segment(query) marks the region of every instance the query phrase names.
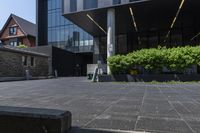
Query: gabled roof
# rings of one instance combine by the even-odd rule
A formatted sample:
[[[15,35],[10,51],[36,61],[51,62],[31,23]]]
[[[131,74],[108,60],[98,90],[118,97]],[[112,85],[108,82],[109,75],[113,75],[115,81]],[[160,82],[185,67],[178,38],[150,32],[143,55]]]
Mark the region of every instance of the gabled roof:
[[[9,23],[11,19],[14,19],[15,21],[19,26],[25,35],[28,36],[28,35],[36,37],[36,24],[30,22],[20,17],[13,14],[11,14],[5,24],[0,33],[0,35],[3,33],[6,27]]]

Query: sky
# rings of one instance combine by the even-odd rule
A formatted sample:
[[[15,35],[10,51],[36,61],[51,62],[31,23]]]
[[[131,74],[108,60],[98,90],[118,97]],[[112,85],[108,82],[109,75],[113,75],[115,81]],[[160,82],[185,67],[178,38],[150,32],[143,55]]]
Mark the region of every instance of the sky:
[[[0,0],[1,4],[0,5],[0,28],[1,30],[3,26],[11,13],[12,13],[25,19],[31,22],[36,23],[36,0]]]

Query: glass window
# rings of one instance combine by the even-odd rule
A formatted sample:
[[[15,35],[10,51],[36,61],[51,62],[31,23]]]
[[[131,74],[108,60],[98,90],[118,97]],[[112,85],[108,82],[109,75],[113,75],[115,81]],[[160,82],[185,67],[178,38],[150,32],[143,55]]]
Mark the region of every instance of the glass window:
[[[56,40],[56,30],[54,29],[52,29],[52,35],[51,33],[52,38],[52,42],[55,42]]]
[[[52,27],[52,14],[48,14],[48,27]]]
[[[52,2],[52,4],[51,9],[55,9],[56,7],[56,0],[51,0]]]
[[[50,28],[48,31],[48,42],[52,42],[52,30]]]
[[[173,46],[177,46],[182,45],[182,37],[181,30],[179,30],[173,29],[171,32],[171,45]]]
[[[196,43],[195,40],[195,39],[191,41],[191,40],[194,36],[193,31],[194,33],[194,29],[190,28],[185,28],[181,31],[184,32],[182,34],[183,44],[186,45],[191,45],[195,43]]]
[[[140,1],[138,0],[129,0],[129,2]]]
[[[51,21],[52,27],[55,27],[56,23],[56,14],[54,12],[52,15],[52,23]]]
[[[88,38],[89,41],[89,45],[93,45],[93,40],[92,36],[89,35]]]
[[[52,4],[52,1],[50,0],[48,0],[48,9],[49,11],[52,7],[51,8]]]
[[[84,34],[82,30],[80,30],[80,46],[83,46],[84,44]]]
[[[17,33],[17,27],[10,27],[9,30],[9,35],[16,35]]]
[[[134,2],[139,1],[141,0],[129,0],[129,2]]]
[[[83,46],[88,47],[84,45],[93,45],[93,37],[74,24],[70,21],[64,17],[62,15],[62,0],[48,0],[48,41],[49,45],[55,45],[61,48],[65,48],[73,52],[74,52],[74,46]],[[98,0],[84,0],[84,7],[86,7],[86,9],[92,8],[96,8],[98,4]],[[73,11],[77,11],[77,0],[70,0],[70,10]]]
[[[65,36],[65,41],[67,42],[69,38],[69,26],[68,26],[66,27],[65,28],[65,33],[64,38]]]
[[[70,25],[69,28],[69,41],[68,39],[69,43],[68,42],[69,46],[74,46],[73,35],[73,25]]]
[[[28,57],[26,56],[22,56],[22,64],[23,66],[27,66],[28,65],[27,60]]]
[[[60,13],[58,12],[56,12],[56,26],[60,26]]]
[[[149,37],[148,41],[149,43],[149,47],[153,48],[158,46],[158,42],[159,44],[158,39],[158,34],[155,30],[155,32],[153,31],[149,33]]]
[[[121,0],[113,0],[113,5],[121,4]]]
[[[18,43],[16,41],[13,41],[9,42],[10,47],[11,46],[15,46],[14,47],[18,46]]]
[[[9,45],[12,46],[14,46],[12,41],[11,43],[10,41]]]
[[[79,46],[80,36],[80,32],[79,34],[78,27],[76,26],[74,26],[73,37],[73,41],[74,39],[75,46]]]
[[[65,31],[64,27],[60,27],[59,31],[60,29],[60,41],[63,42],[64,42],[65,38]]]
[[[15,47],[18,46],[17,42],[14,42],[14,45]]]
[[[56,38],[56,42],[60,42],[60,35],[61,33],[59,29],[57,27],[55,31]]]
[[[89,35],[85,34],[84,35],[85,42],[84,45],[87,46],[89,45],[88,36]]]
[[[70,0],[70,12],[74,12],[77,11],[77,0]]]
[[[162,44],[162,46],[170,47],[170,33],[169,35],[166,39],[166,36],[168,31],[160,31],[160,35],[159,33],[160,39],[160,43],[158,44]]]
[[[97,8],[98,6],[98,0],[84,0],[84,9],[86,9]]]
[[[74,31],[73,33],[73,37],[75,45],[75,46],[79,46],[79,42],[80,34],[78,31]]]
[[[35,58],[34,57],[30,57],[30,60],[31,66],[35,66]]]
[[[56,0],[56,9],[60,8],[61,6],[61,0]]]
[[[62,15],[60,19],[61,19],[61,24],[62,26],[65,25],[65,19]]]

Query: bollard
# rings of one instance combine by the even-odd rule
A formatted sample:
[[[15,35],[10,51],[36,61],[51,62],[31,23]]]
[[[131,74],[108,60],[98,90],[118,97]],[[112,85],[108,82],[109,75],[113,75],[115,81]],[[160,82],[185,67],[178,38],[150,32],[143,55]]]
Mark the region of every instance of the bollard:
[[[98,68],[97,66],[94,70],[93,77],[92,78],[92,82],[98,82]]]
[[[54,71],[55,75],[55,78],[58,78],[58,74],[57,70]]]
[[[24,71],[26,72],[26,80],[30,80],[30,71],[28,70]]]

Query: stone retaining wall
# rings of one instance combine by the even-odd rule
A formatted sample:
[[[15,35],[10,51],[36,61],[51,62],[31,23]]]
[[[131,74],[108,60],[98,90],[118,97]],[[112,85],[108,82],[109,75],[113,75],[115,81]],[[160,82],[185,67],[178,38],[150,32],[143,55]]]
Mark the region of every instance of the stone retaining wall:
[[[25,52],[3,48],[0,48],[0,77],[24,77],[25,75],[25,71],[28,70],[30,71],[31,76],[35,77],[40,76],[48,76],[48,56],[43,56],[38,54],[34,54],[30,52]],[[27,57],[27,65],[23,65],[23,62],[22,57],[25,56]],[[30,65],[31,59],[29,58],[34,57],[35,62],[34,64],[36,65],[32,66]]]

